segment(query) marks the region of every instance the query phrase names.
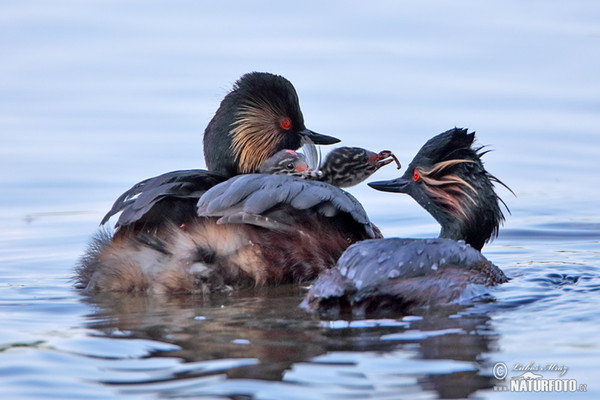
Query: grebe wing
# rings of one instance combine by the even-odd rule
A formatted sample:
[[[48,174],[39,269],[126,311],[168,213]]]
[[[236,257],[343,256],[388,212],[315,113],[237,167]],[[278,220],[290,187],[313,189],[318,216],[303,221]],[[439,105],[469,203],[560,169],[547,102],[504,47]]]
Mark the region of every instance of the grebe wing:
[[[289,223],[293,219],[288,217],[299,212],[313,212],[326,217],[335,217],[341,214],[347,214],[356,222],[363,225],[369,236],[374,237],[373,230],[369,219],[361,204],[350,194],[338,188],[322,182],[306,180],[286,175],[247,174],[234,177],[217,185],[206,192],[200,199],[198,203],[198,216],[220,217],[219,223],[243,223],[261,226],[272,229],[293,228]]]
[[[121,213],[115,227],[126,226],[141,221],[158,202],[167,198],[188,199],[199,198],[204,192],[225,179],[222,175],[204,170],[195,169],[193,170],[182,170],[174,171],[141,181],[122,194],[114,203],[111,209],[101,221],[101,225],[105,224],[114,214]]]
[[[478,251],[463,242],[458,242],[448,239],[412,239],[391,238],[380,240],[368,240],[356,243],[348,248],[339,259],[337,267],[342,275],[354,282],[357,288],[373,285],[389,279],[398,279],[418,277],[427,275],[447,266],[468,268],[480,262],[486,261],[485,257]]]

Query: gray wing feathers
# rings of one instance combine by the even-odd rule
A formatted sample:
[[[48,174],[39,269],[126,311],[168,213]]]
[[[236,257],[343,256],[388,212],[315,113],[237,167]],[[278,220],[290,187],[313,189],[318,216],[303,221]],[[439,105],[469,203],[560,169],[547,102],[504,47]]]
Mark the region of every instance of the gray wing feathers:
[[[322,182],[309,181],[286,175],[247,174],[234,177],[213,187],[202,196],[198,203],[198,215],[220,217],[220,223],[246,223],[276,229],[281,229],[286,225],[286,221],[276,220],[267,215],[270,210],[278,206],[286,206],[296,210],[312,210],[327,217],[333,217],[341,213],[347,213],[357,222],[364,225],[366,230],[372,234],[369,219],[359,202],[350,194],[338,188]]]
[[[253,214],[249,214],[244,212],[239,212],[228,215],[222,217],[217,220],[217,224],[225,224],[229,223],[238,224],[248,224],[262,227],[273,230],[278,230],[282,231],[291,229],[291,226],[282,223],[275,220],[271,218],[260,215]]]
[[[408,278],[422,276],[434,270],[450,265],[458,266],[465,265],[472,265],[485,259],[481,253],[463,242],[457,242],[446,239],[406,239],[393,238],[389,239],[362,241],[351,246],[343,253],[338,262],[338,267],[342,275],[353,281],[358,288],[363,287],[380,282],[382,277],[389,279]]]
[[[166,198],[198,198],[208,189],[224,179],[221,175],[209,171],[201,170],[180,170],[167,173],[162,175],[147,179],[136,184],[117,198],[111,209],[105,216],[101,222],[102,226],[114,215],[122,211],[116,226],[124,226],[138,221],[144,217],[157,203]]]

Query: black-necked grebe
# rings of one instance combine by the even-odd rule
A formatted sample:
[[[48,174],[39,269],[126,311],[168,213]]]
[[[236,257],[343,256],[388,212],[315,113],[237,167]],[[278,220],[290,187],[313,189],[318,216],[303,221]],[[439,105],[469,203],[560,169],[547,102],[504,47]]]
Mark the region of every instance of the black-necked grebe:
[[[305,128],[295,91],[288,81],[279,76],[253,73],[243,76],[225,98],[206,131],[204,140],[206,161],[210,171],[177,171],[141,182],[120,197],[102,222],[121,211],[115,236],[100,234],[93,240],[77,271],[77,286],[92,291],[156,292],[179,293],[210,293],[242,286],[306,281],[314,278],[325,269],[333,267],[341,254],[351,243],[381,236],[371,223],[359,202],[343,190],[325,183],[281,175],[247,174],[257,171],[267,158],[286,148],[296,149],[308,140],[318,144],[332,144],[338,139],[313,133]]]
[[[402,177],[394,180],[369,183],[375,189],[409,194],[441,224],[440,239],[404,239],[396,238],[362,241],[351,246],[343,253],[335,268],[322,273],[307,294],[302,304],[305,308],[322,312],[365,313],[393,310],[406,310],[412,307],[460,302],[483,294],[486,287],[506,282],[507,278],[501,270],[487,260],[480,252],[484,244],[496,235],[504,217],[500,205],[502,201],[495,192],[493,184],[501,182],[486,171],[480,158],[485,153],[479,148],[473,148],[474,134],[464,129],[455,128],[432,138],[421,148]]]

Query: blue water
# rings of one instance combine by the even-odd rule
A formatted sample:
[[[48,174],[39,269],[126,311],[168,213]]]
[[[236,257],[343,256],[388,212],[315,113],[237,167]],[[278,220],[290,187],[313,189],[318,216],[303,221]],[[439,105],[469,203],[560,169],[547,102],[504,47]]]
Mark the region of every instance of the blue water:
[[[3,398],[112,399],[156,398],[257,399],[378,398],[564,398],[564,393],[509,393],[497,389],[506,383],[493,377],[497,363],[506,363],[510,377],[523,374],[520,365],[548,379],[574,379],[586,389],[571,396],[591,399],[600,396],[596,367],[600,358],[600,246],[599,186],[600,166],[600,3],[594,1],[384,2],[240,2],[76,1],[0,1],[0,388]],[[305,288],[289,287],[248,291],[204,301],[188,297],[166,299],[120,296],[83,297],[72,288],[72,272],[89,239],[116,197],[137,181],[171,170],[203,167],[202,132],[226,92],[241,74],[255,70],[279,73],[295,83],[308,128],[342,138],[344,144],[377,150],[392,149],[405,166],[427,138],[456,125],[477,131],[478,142],[495,150],[484,157],[488,169],[516,192],[498,189],[511,211],[498,239],[484,248],[484,254],[505,271],[512,280],[493,292],[493,298],[467,307],[446,308],[370,320],[324,320],[298,309]],[[438,234],[437,224],[407,196],[373,191],[363,184],[351,190],[386,236],[431,237]],[[373,179],[390,179],[399,173],[391,166],[378,172]]]

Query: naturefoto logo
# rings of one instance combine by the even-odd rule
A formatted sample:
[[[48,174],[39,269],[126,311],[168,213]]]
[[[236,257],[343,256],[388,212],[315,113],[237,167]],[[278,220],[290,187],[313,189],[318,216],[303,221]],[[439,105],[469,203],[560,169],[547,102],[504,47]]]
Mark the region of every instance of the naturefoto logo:
[[[544,365],[531,362],[528,364],[515,363],[511,370],[504,362],[499,362],[494,365],[492,372],[494,377],[501,382],[494,386],[494,391],[527,392],[587,392],[587,384],[580,384],[574,379],[563,378],[568,371],[568,367],[554,363],[549,363]],[[511,377],[507,379],[511,371]]]

